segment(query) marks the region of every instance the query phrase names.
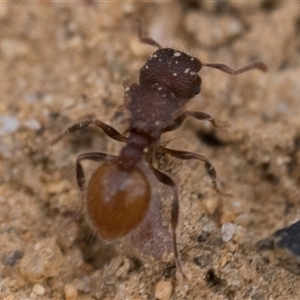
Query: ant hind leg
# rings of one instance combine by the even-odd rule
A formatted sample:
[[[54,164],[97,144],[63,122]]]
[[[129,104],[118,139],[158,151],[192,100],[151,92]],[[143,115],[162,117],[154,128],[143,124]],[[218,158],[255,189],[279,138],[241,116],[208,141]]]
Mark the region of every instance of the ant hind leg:
[[[114,160],[118,157],[117,156],[111,155],[105,153],[99,152],[90,152],[86,153],[83,153],[77,156],[76,163],[76,177],[78,186],[82,192],[84,190],[85,182],[85,177],[83,169],[81,163],[82,160],[87,160],[98,161],[96,162],[103,161]]]
[[[158,170],[151,165],[150,166],[151,168],[158,181],[172,188],[174,196],[173,198],[171,216],[171,225],[172,231],[173,247],[174,255],[177,267],[179,268],[180,272],[185,280],[187,280],[187,277],[183,271],[181,264],[178,250],[177,245],[177,240],[176,231],[178,223],[179,215],[179,202],[177,186],[176,185],[172,178]]]
[[[226,196],[230,196],[232,195],[222,192],[219,188],[217,182],[217,176],[215,168],[213,166],[209,160],[204,156],[203,155],[190,152],[184,151],[175,150],[163,147],[161,147],[163,151],[172,156],[179,159],[187,160],[196,159],[201,161],[204,162],[206,172],[210,177],[212,181],[212,185],[216,192],[222,195]]]

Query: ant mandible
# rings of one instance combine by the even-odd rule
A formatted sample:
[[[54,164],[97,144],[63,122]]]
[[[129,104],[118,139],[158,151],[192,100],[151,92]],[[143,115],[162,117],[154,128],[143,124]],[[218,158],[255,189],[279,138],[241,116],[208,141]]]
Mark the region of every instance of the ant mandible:
[[[52,141],[52,146],[66,136],[89,126],[94,126],[101,129],[111,138],[117,141],[126,143],[119,156],[116,156],[101,152],[91,152],[79,154],[76,161],[76,172],[77,184],[82,192],[86,189],[86,209],[88,217],[102,239],[107,240],[113,240],[125,236],[140,225],[148,210],[151,199],[151,187],[145,174],[139,166],[142,161],[146,166],[149,172],[153,172],[158,181],[172,188],[173,196],[171,214],[171,231],[173,243],[173,248],[176,264],[183,277],[187,279],[181,267],[177,245],[176,231],[179,217],[179,200],[177,186],[171,177],[155,168],[152,164],[152,158],[155,151],[159,149],[174,157],[185,160],[196,159],[203,162],[206,170],[212,181],[212,185],[217,192],[221,193],[217,186],[216,171],[208,159],[204,155],[183,151],[175,150],[159,145],[160,138],[163,133],[177,129],[188,116],[204,121],[208,121],[215,127],[220,127],[212,116],[202,111],[183,111],[184,105],[200,92],[201,79],[198,73],[202,67],[209,67],[218,69],[231,75],[243,73],[253,69],[266,70],[266,66],[260,62],[255,62],[235,71],[224,64],[214,63],[203,63],[198,59],[180,51],[169,48],[163,48],[155,40],[143,36],[139,25],[139,38],[142,43],[151,45],[159,48],[149,58],[140,71],[139,84],[124,85],[125,89],[125,103],[130,114],[128,136],[123,135],[113,128],[97,119],[90,119],[70,125],[66,130]],[[85,160],[104,161],[92,175],[86,187],[85,176],[81,162]]]

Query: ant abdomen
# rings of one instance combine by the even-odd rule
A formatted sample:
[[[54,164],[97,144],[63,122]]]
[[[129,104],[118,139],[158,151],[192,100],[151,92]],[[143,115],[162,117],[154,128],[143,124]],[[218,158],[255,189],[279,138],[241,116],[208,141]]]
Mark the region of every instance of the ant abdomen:
[[[86,206],[88,214],[93,226],[104,240],[111,240],[125,236],[127,234],[139,225],[144,218],[147,212],[151,198],[151,190],[146,176],[137,168],[129,172],[121,170],[117,161],[103,163],[93,174],[88,183],[86,195]]]
[[[157,50],[151,55],[146,63],[142,68],[140,72],[140,84],[150,86],[156,83],[164,84],[169,87],[176,97],[180,99],[187,99],[189,100],[200,92],[201,79],[198,74],[203,64],[197,59],[183,52],[169,48],[163,48]]]

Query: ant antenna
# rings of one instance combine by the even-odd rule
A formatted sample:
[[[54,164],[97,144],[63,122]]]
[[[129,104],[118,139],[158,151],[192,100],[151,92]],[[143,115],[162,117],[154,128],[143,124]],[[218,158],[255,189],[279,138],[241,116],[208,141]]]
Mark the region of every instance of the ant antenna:
[[[159,48],[157,49],[162,49],[162,46],[156,42],[156,41],[151,38],[147,37],[144,37],[142,31],[142,27],[140,19],[137,19],[138,32],[138,36],[141,43],[150,45]]]
[[[218,69],[226,73],[231,75],[235,75],[243,73],[253,69],[258,69],[264,72],[268,71],[267,70],[267,66],[264,63],[260,62],[254,62],[240,69],[236,70],[231,69],[231,68],[226,65],[218,63],[203,63],[202,66],[207,67]]]

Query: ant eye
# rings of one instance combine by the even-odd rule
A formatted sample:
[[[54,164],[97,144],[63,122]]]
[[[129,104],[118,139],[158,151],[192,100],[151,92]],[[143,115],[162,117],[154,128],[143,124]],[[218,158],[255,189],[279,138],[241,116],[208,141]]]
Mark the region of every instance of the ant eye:
[[[198,85],[194,87],[194,93],[195,95],[199,94],[201,89],[200,90],[200,85]]]

